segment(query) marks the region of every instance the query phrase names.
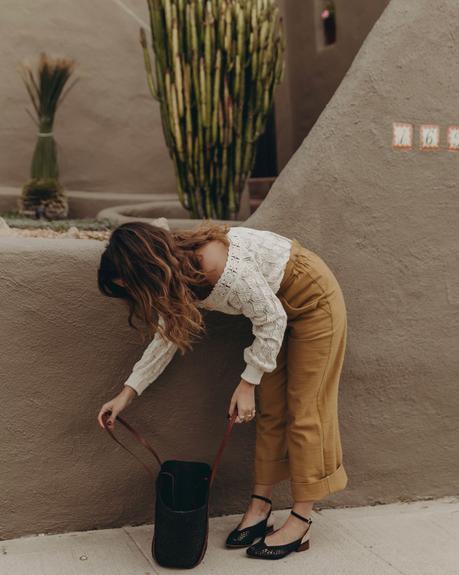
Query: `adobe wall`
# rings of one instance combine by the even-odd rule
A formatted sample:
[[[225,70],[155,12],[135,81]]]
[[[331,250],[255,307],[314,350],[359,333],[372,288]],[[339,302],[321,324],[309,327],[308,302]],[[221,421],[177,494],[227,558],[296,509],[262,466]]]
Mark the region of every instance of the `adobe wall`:
[[[348,349],[341,386],[340,407],[345,458],[350,474],[349,488],[334,501],[341,503],[366,503],[457,494],[458,459],[457,454],[457,419],[459,360],[459,245],[457,236],[459,153],[447,150],[446,127],[459,124],[458,108],[459,78],[457,74],[459,22],[456,0],[392,0],[364,43],[341,85],[309,134],[276,181],[264,202],[246,223],[254,228],[268,228],[297,238],[325,259],[338,277],[347,302],[349,323]],[[408,122],[414,126],[413,149],[404,151],[392,149],[392,122]],[[419,150],[419,128],[422,123],[440,125],[441,140],[438,151]]]
[[[349,338],[340,391],[340,414],[345,464],[350,480],[347,488],[320,503],[325,506],[372,504],[457,494],[457,398],[459,313],[457,219],[458,208],[457,179],[459,155],[444,149],[445,126],[457,122],[458,77],[451,73],[457,63],[458,19],[455,0],[420,0],[407,6],[405,0],[393,0],[363,46],[332,101],[277,180],[264,203],[244,225],[273,230],[295,238],[319,253],[332,268],[342,286],[348,308]],[[99,407],[119,390],[143,347],[126,325],[126,309],[98,295],[95,275],[102,244],[84,240],[0,240],[0,331],[1,431],[1,538],[30,533],[79,530],[152,521],[154,492],[144,469],[99,429],[95,419]],[[211,460],[224,427],[227,404],[243,367],[242,350],[252,340],[248,319],[213,313],[208,315],[209,333],[191,354],[176,357],[163,374],[125,414],[167,457]],[[254,440],[253,426],[237,426],[225,456],[212,501],[212,515],[243,511],[249,491]],[[438,123],[442,130],[442,149],[436,152],[396,151],[391,148],[392,121],[413,122],[417,140],[420,123]],[[277,489],[276,506],[289,506],[288,484]]]

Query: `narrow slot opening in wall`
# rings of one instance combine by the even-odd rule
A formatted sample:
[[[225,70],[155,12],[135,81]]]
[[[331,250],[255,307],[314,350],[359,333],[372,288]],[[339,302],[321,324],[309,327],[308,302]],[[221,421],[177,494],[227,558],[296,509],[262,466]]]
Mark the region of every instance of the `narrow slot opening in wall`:
[[[331,0],[320,0],[320,19],[321,23],[320,28],[322,37],[320,42],[322,46],[329,46],[335,44],[337,36],[336,15],[336,11],[335,2]]]

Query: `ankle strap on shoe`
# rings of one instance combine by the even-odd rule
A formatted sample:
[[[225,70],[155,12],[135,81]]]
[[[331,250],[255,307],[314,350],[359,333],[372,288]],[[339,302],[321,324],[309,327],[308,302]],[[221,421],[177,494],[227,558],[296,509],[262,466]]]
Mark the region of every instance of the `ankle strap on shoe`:
[[[254,498],[262,500],[272,505],[272,500],[266,497],[255,494],[252,494],[251,497]]]
[[[309,524],[313,523],[311,518],[306,518],[296,512],[292,510],[291,511],[290,513],[294,516]]]

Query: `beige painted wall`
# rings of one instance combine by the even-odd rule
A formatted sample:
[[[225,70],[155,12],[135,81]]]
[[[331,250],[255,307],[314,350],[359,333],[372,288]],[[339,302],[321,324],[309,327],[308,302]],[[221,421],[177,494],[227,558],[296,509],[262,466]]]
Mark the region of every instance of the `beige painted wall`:
[[[151,522],[153,518],[154,486],[142,466],[111,440],[107,433],[98,427],[96,416],[102,404],[117,394],[143,349],[138,335],[128,328],[126,306],[99,295],[96,283],[96,273],[103,243],[89,240],[25,240],[0,237],[0,296],[4,304],[0,308],[0,401],[1,407],[0,430],[0,539],[33,533],[78,530]],[[212,313],[207,316],[207,335],[191,352],[182,357],[178,354],[159,379],[129,409],[124,416],[155,445],[163,459],[173,458],[212,461],[225,428],[227,406],[244,365],[240,347],[251,343],[250,327],[247,318]],[[247,497],[253,453],[253,427],[238,426],[225,453],[212,496],[212,514],[236,512]],[[133,442],[128,433],[118,427],[118,432],[137,454],[154,465],[151,455]]]
[[[0,60],[2,65],[2,84],[0,90],[1,128],[0,135],[0,185],[20,186],[28,176],[35,138],[35,126],[24,110],[29,104],[27,94],[17,71],[18,64],[26,57],[34,63],[41,51],[75,58],[78,62],[77,74],[81,78],[58,113],[55,131],[59,145],[62,179],[68,189],[114,192],[155,193],[175,193],[173,167],[163,140],[158,106],[150,97],[146,83],[141,49],[138,40],[140,22],[147,23],[147,5],[145,0],[1,0]]]
[[[326,260],[338,276],[347,302],[349,325],[348,349],[341,386],[340,407],[344,438],[344,458],[352,477],[341,501],[387,502],[388,498],[405,499],[458,494],[457,419],[459,363],[459,246],[457,233],[459,153],[446,150],[446,127],[459,124],[458,110],[459,76],[454,74],[458,61],[459,14],[456,0],[393,0],[375,25],[326,109],[273,185],[267,197],[249,221],[252,227],[269,228],[297,237]],[[414,125],[414,149],[400,152],[392,149],[392,122],[408,122]],[[441,148],[434,152],[419,151],[419,126],[424,123],[441,126]]]
[[[310,130],[343,78],[366,36],[390,0],[335,0],[337,23],[337,43],[323,47],[320,12],[325,0],[278,0],[283,15],[287,43],[286,72],[284,84],[279,87],[276,102],[276,114],[277,148],[279,169],[283,168]]]

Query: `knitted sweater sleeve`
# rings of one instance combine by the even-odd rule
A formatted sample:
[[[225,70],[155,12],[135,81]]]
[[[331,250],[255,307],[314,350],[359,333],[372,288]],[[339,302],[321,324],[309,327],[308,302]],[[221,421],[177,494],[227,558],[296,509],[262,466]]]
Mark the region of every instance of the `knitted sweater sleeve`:
[[[140,396],[145,389],[161,374],[172,359],[178,348],[177,345],[165,338],[157,331],[141,357],[135,364],[129,377],[124,384],[133,388],[137,393]],[[163,318],[160,316],[159,322],[164,326]]]
[[[251,345],[245,348],[243,353],[246,366],[240,377],[253,384],[259,384],[264,372],[270,372],[275,369],[277,356],[281,347],[287,323],[287,315],[281,302],[272,289],[259,269],[255,261],[251,259],[245,260],[231,287],[228,297],[228,303],[252,321],[252,331],[255,337]]]

